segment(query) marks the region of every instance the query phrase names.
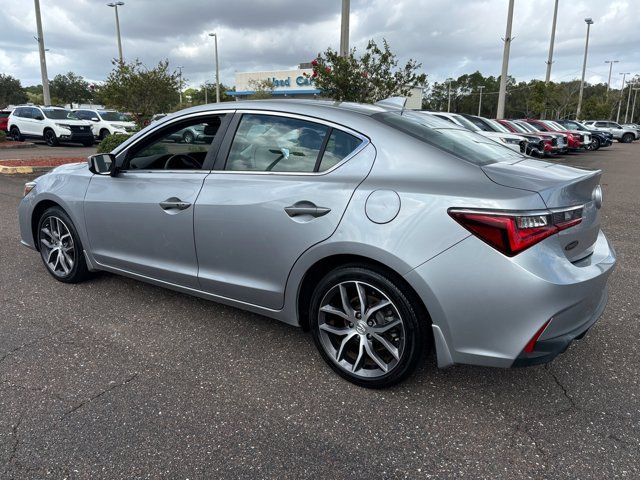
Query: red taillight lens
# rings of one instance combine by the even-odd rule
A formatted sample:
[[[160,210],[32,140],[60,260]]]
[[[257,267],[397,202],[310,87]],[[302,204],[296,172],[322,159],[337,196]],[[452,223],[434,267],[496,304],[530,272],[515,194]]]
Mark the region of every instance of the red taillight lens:
[[[534,335],[525,346],[524,348],[524,352],[527,353],[532,353],[538,340],[545,330],[551,321],[553,319],[548,319],[544,324]]]
[[[473,211],[461,209],[450,209],[449,214],[461,225],[479,238],[507,256],[514,256],[550,236],[560,231],[580,223],[582,219],[582,207],[572,209],[539,214],[523,213],[508,214],[488,211]]]

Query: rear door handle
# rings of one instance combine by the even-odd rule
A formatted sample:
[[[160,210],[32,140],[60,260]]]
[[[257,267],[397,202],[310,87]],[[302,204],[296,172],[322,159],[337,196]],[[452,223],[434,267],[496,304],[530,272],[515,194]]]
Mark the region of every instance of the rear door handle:
[[[172,197],[168,199],[159,203],[160,207],[164,210],[184,210],[190,207],[192,203],[182,201],[178,198]]]
[[[293,217],[305,215],[309,215],[317,218],[328,214],[332,209],[324,207],[319,207],[314,204],[310,202],[299,202],[295,204],[284,208],[285,212],[291,217]]]

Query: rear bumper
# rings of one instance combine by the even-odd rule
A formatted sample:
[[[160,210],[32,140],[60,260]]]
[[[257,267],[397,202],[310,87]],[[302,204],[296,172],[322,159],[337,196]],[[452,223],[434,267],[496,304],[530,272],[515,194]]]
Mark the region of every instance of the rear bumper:
[[[596,322],[605,308],[607,281],[616,261],[615,252],[601,231],[588,258],[573,263],[567,260],[559,239],[551,237],[513,258],[506,257],[475,237],[471,236],[404,276],[421,297],[431,316],[434,327],[440,330],[436,350],[439,366],[444,367],[455,363],[502,367],[550,361]],[[551,320],[526,360],[522,359],[524,347],[549,319]]]

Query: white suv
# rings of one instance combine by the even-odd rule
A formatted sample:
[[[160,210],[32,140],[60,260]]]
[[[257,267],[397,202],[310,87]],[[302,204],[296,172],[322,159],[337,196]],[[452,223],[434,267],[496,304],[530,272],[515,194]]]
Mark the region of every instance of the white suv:
[[[124,114],[114,110],[94,109],[76,109],[74,111],[80,120],[86,120],[92,122],[92,130],[95,137],[101,140],[111,134],[130,134],[138,130],[135,122],[131,121],[129,117]]]
[[[635,129],[621,125],[616,122],[600,120],[601,121],[588,120],[590,121],[583,122],[586,127],[592,129],[604,131],[611,133],[614,138],[623,143],[630,143],[639,138],[638,132]]]
[[[94,139],[89,122],[79,120],[73,112],[64,108],[37,106],[27,105],[29,106],[18,106],[13,110],[8,119],[8,131],[13,140],[20,141],[26,138],[43,139],[49,146],[57,146],[60,142],[79,143],[88,146],[93,145]]]

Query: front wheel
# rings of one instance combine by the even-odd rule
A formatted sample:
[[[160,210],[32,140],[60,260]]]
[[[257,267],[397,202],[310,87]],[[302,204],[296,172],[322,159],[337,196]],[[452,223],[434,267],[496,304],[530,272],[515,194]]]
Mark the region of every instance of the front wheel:
[[[625,133],[622,137],[621,141],[623,142],[621,143],[632,143],[635,138],[633,134],[631,133]]]
[[[395,282],[384,272],[357,265],[343,267],[330,272],[320,281],[312,297],[309,314],[311,331],[316,345],[325,361],[342,377],[357,385],[372,388],[384,388],[399,382],[408,376],[414,369],[422,356],[429,348],[426,331],[427,322],[418,315],[416,305],[410,300],[414,295],[403,290],[407,288]]]
[[[54,131],[50,129],[44,131],[44,139],[47,145],[50,146],[57,146],[59,143],[58,139]]]
[[[191,144],[195,142],[195,136],[190,132],[185,132],[183,136],[183,139],[184,143]]]
[[[38,223],[38,246],[43,261],[47,270],[56,280],[66,283],[77,283],[86,279],[89,274],[81,242],[73,223],[66,213],[59,207],[51,207],[45,211]]]

